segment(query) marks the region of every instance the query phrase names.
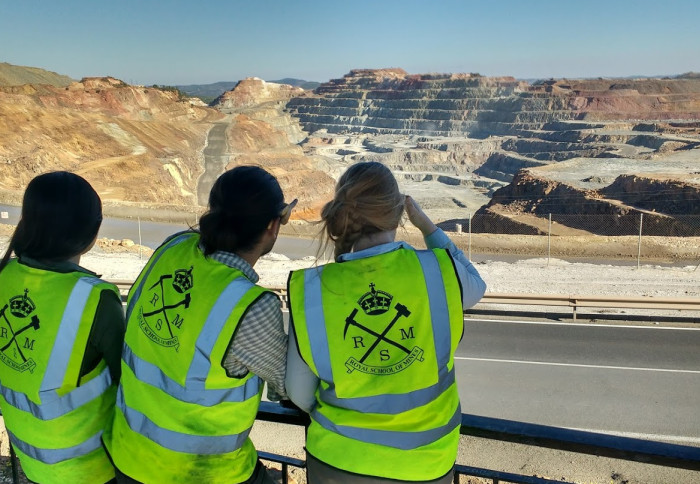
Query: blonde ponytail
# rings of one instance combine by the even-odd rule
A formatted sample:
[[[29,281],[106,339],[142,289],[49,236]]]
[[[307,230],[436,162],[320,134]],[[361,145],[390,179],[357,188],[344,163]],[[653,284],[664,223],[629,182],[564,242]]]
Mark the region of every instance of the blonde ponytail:
[[[322,208],[321,217],[328,242],[334,243],[336,260],[341,254],[350,252],[357,241],[363,236],[378,232],[395,230],[398,226],[404,207],[404,197],[399,191],[397,182],[388,168],[377,162],[364,162],[351,166],[340,178],[336,186],[335,197]]]

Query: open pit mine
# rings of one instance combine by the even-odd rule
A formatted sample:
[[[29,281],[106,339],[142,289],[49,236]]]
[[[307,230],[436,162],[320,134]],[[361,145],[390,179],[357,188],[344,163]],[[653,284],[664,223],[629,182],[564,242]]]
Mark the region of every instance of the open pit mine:
[[[512,233],[546,234],[546,220],[551,213],[558,231],[571,234],[571,228],[602,234],[609,230],[635,231],[635,224],[619,224],[620,217],[637,219],[644,212],[649,235],[658,227],[667,235],[699,235],[700,227],[684,223],[683,215],[700,215],[700,79],[692,75],[670,79],[642,79],[552,80],[529,84],[510,77],[488,78],[476,74],[410,75],[400,69],[380,70],[353,70],[346,76],[321,85],[314,93],[291,98],[286,107],[310,136],[303,142],[306,152],[325,155],[345,164],[368,159],[386,162],[403,181],[407,189],[422,194],[421,202],[442,220],[461,222],[474,213],[474,231],[506,230]],[[572,219],[571,215],[598,215],[598,217]]]
[[[645,214],[645,230],[665,235],[700,235],[700,224],[687,223],[684,217],[700,214],[700,78],[692,74],[670,78],[521,81],[511,77],[486,77],[475,74],[409,74],[400,69],[354,70],[311,91],[252,78],[243,80],[208,106],[168,89],[128,85],[114,78],[91,78],[55,86],[43,84],[0,85],[0,200],[17,204],[26,183],[39,172],[64,168],[85,175],[109,205],[146,209],[154,214],[202,210],[209,187],[219,172],[239,164],[259,164],[278,176],[287,195],[301,199],[296,217],[315,221],[324,202],[330,197],[335,179],[350,164],[368,159],[383,162],[393,170],[405,191],[415,196],[427,211],[447,227],[474,218],[473,231],[503,230],[528,234],[545,234],[550,213],[555,233],[634,233],[634,225],[619,222]]]

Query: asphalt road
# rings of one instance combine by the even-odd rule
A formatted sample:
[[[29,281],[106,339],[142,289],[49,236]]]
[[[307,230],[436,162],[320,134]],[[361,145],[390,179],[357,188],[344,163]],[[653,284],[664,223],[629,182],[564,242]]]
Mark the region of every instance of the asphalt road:
[[[130,239],[145,246],[155,249],[168,237],[173,234],[188,229],[187,224],[181,224],[146,221],[140,221],[132,219],[105,218],[100,228],[98,238],[110,238],[120,240],[125,238]],[[300,259],[307,256],[316,256],[318,249],[318,241],[281,235],[278,239],[273,250],[278,253],[284,254],[291,259]],[[0,212],[7,212],[8,219],[0,219],[0,223],[12,224],[16,225],[20,217],[21,207],[0,205]]]
[[[621,325],[593,325],[545,322],[495,321],[468,319],[465,323],[465,335],[456,354],[456,366],[463,413],[634,437],[700,446],[700,419],[697,412],[700,391],[700,328]]]

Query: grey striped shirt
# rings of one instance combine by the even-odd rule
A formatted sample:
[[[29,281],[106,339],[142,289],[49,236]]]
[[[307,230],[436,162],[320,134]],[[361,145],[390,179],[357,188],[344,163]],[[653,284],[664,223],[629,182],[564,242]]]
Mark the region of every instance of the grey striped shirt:
[[[284,384],[286,367],[287,337],[284,328],[280,302],[274,293],[266,293],[250,306],[239,325],[222,365],[232,377],[243,377],[249,371],[257,375],[268,383],[268,399],[275,401],[287,397]],[[213,260],[239,270],[253,283],[257,283],[259,276],[247,262],[236,254],[222,251],[218,251],[208,256]]]

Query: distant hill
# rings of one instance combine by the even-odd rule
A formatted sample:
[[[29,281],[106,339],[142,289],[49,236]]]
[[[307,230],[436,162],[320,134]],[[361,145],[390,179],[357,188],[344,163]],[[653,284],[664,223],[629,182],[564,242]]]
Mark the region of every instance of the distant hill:
[[[285,78],[283,79],[266,81],[269,82],[281,84],[287,84],[307,90],[311,90],[315,89],[321,85],[321,83],[313,81],[309,81],[293,78]]]
[[[239,81],[222,81],[217,83],[207,84],[181,85],[174,86],[191,97],[197,97],[208,104],[225,92],[231,90]]]
[[[0,86],[12,86],[28,84],[46,84],[61,87],[68,86],[74,80],[67,76],[58,74],[57,73],[34,67],[18,66],[2,62],[0,65]]]
[[[239,81],[222,81],[210,84],[180,85],[175,86],[181,91],[192,97],[197,97],[206,103],[211,104],[217,98],[225,92],[229,91],[235,87]],[[280,80],[265,81],[280,84],[287,84],[307,90],[313,90],[321,84],[316,82],[292,78],[285,78]]]

